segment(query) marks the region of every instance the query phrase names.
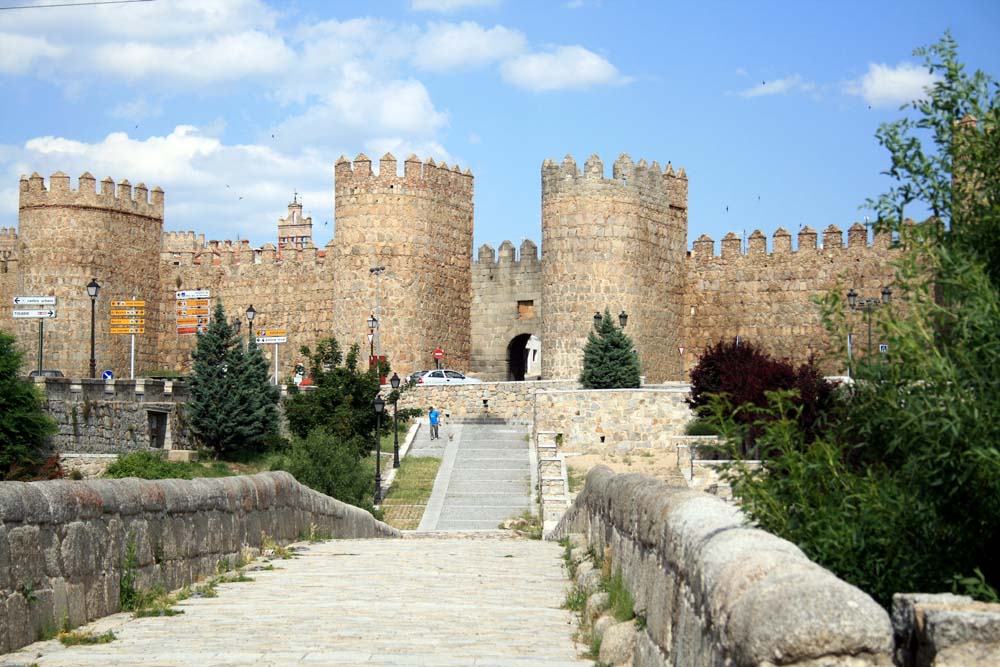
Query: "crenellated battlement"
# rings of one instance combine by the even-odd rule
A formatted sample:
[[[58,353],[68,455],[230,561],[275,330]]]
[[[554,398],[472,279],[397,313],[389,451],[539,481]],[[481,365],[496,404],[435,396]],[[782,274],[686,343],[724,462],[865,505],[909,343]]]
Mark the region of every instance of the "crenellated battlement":
[[[372,160],[362,152],[352,162],[342,155],[335,164],[335,185],[337,194],[350,194],[357,188],[366,189],[383,189],[430,190],[472,196],[474,176],[469,169],[463,170],[456,164],[450,168],[443,162],[439,164],[429,157],[424,163],[415,155],[411,154],[404,162],[402,175],[399,174],[397,159],[390,153],[386,153],[380,160],[377,174],[372,170]]]
[[[116,185],[110,177],[103,179],[98,190],[96,179],[87,171],[78,178],[78,190],[70,189],[70,176],[58,170],[50,176],[47,189],[43,177],[36,172],[29,177],[20,176],[19,209],[46,207],[78,207],[107,209],[156,219],[162,221],[164,213],[164,192],[159,186],[149,190],[143,182],[133,187],[127,179],[123,179]]]
[[[870,240],[869,229],[856,221],[847,231],[846,244],[843,231],[835,225],[830,225],[824,230],[820,241],[820,235],[809,226],[802,227],[797,234],[797,247],[792,249],[792,235],[781,226],[772,234],[772,251],[767,252],[767,237],[758,229],[753,231],[745,242],[734,232],[729,232],[721,241],[720,253],[716,253],[714,239],[702,233],[692,244],[691,259],[698,261],[707,261],[714,258],[730,259],[740,257],[755,258],[823,252],[829,253],[885,250],[892,245],[890,233],[876,233]]]
[[[16,228],[0,227],[0,258],[6,259],[14,255],[16,251],[18,238]]]
[[[687,209],[688,182],[685,170],[681,167],[676,172],[670,162],[662,169],[656,160],[650,164],[644,159],[634,162],[628,154],[623,153],[613,162],[611,178],[606,178],[603,163],[597,154],[592,154],[585,162],[582,172],[572,155],[566,155],[561,164],[547,158],[542,165],[542,199],[578,192],[582,188],[618,189],[622,192],[634,192],[637,196],[679,209]]]
[[[515,266],[523,264],[537,264],[539,260],[537,244],[528,239],[523,239],[519,251],[515,250],[513,243],[508,240],[503,241],[499,247],[499,252],[489,244],[483,244],[479,249],[474,264],[480,268],[486,268],[502,266]]]
[[[200,252],[205,246],[205,234],[197,234],[193,231],[166,231],[162,233],[161,250],[163,252],[179,253],[184,252]]]

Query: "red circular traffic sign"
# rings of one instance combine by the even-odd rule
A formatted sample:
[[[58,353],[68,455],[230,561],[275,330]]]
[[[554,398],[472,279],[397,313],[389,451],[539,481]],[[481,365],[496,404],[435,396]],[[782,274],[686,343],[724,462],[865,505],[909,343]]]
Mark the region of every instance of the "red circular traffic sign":
[[[439,360],[443,359],[444,355],[444,351],[440,348],[438,348],[434,350],[433,355],[434,359]]]

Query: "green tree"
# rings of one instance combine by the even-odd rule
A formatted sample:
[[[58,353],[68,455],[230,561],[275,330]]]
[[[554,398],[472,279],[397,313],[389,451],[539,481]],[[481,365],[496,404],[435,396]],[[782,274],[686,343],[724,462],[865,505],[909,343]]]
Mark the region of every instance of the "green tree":
[[[640,371],[639,364],[632,341],[614,322],[609,311],[605,310],[603,318],[589,334],[584,350],[583,369],[579,380],[584,388],[600,389],[611,388],[635,388],[640,386]]]
[[[293,436],[288,453],[275,463],[273,468],[287,471],[301,483],[313,489],[344,502],[373,511],[374,460],[359,456],[356,442],[332,434],[318,426],[305,437]]]
[[[42,462],[41,452],[47,437],[55,433],[57,429],[54,423],[42,410],[42,399],[35,387],[19,375],[22,363],[22,352],[17,348],[15,338],[0,330],[0,473],[6,479],[20,479],[30,475]]]
[[[277,431],[277,389],[269,384],[266,361],[255,347],[245,354],[241,342],[226,319],[221,301],[215,307],[212,320],[206,332],[198,335],[196,350],[192,351],[193,367],[190,386],[191,397],[186,406],[188,419],[192,432],[202,444],[212,449],[217,455],[240,450],[261,449]]]
[[[802,407],[780,396],[771,401],[774,411],[757,441],[776,452],[761,473],[738,467],[732,471],[735,493],[760,526],[798,543],[808,555],[888,605],[895,591],[947,591],[957,581],[976,581],[981,570],[987,584],[1000,584],[1000,422],[1000,257],[997,250],[1000,215],[1000,147],[995,129],[1000,119],[997,83],[980,71],[968,76],[958,61],[956,44],[947,33],[937,44],[915,51],[938,77],[925,100],[906,105],[915,115],[880,127],[877,137],[890,150],[892,189],[869,203],[879,209],[881,229],[898,233],[905,251],[896,266],[895,284],[902,303],[880,309],[877,323],[890,353],[860,360],[851,390],[841,394],[843,407],[825,432],[807,438],[798,417]],[[716,403],[715,416],[730,438],[746,428],[732,418],[733,406]],[[903,225],[904,209],[919,201],[936,216],[924,225]],[[839,294],[830,294],[824,301],[826,322],[835,327],[844,313]],[[974,593],[990,595],[989,586],[976,584]]]

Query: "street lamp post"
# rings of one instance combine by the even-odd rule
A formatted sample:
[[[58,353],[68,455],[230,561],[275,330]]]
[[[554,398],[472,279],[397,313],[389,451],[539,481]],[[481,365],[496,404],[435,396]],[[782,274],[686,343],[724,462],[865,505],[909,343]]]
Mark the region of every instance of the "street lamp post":
[[[872,312],[881,306],[891,303],[892,288],[888,287],[883,287],[881,291],[881,299],[875,298],[865,298],[859,299],[857,294],[853,288],[849,289],[847,295],[849,307],[853,310],[864,312],[867,325],[867,352],[869,357],[872,351],[871,316]]]
[[[593,318],[595,328],[599,328],[603,319],[601,314],[599,311],[595,311]]]
[[[393,468],[400,468],[398,430],[398,390],[401,383],[398,373],[394,372],[390,380],[390,384],[393,390],[393,406],[394,410],[393,415],[394,449]]]
[[[375,310],[373,317],[377,323],[380,318],[380,276],[385,272],[386,266],[370,267],[370,274],[376,275],[376,289]],[[376,369],[378,366],[378,359],[381,353],[380,342],[380,332],[377,325],[372,328],[375,349],[373,353],[376,361]]]
[[[628,320],[628,315],[623,309],[618,316],[621,330],[625,328]]]
[[[256,314],[255,310],[251,304],[247,309],[245,314],[248,321],[248,332],[247,351],[249,348],[249,344],[252,339],[255,342],[253,335],[253,321]]]
[[[91,379],[96,378],[95,334],[95,325],[96,303],[101,287],[96,278],[92,278],[91,282],[86,286],[87,292],[91,299],[92,304],[91,315],[90,359],[89,364],[89,375]]]
[[[381,501],[381,464],[380,419],[385,407],[385,402],[381,395],[377,394],[373,402],[373,406],[376,414],[376,427],[375,431],[376,451],[375,478],[374,505],[378,506]]]
[[[368,337],[370,345],[370,365],[373,364],[376,368],[376,372],[378,372],[378,360],[376,357],[375,345],[376,335],[379,325],[379,321],[376,315],[373,313],[369,318],[367,322],[370,332]]]

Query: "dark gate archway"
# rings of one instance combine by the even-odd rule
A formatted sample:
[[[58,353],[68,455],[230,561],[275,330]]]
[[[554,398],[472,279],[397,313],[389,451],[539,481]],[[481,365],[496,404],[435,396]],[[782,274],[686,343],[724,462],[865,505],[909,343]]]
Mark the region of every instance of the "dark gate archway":
[[[509,343],[507,349],[507,380],[522,381],[525,379],[526,370],[528,365],[528,353],[527,346],[531,336],[530,332],[515,336]]]

